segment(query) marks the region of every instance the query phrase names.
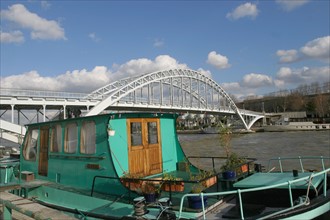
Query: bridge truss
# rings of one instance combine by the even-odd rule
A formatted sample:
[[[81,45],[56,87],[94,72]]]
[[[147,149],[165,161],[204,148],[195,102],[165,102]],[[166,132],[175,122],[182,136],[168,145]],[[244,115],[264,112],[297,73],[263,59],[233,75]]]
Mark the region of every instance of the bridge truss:
[[[102,100],[89,111],[86,115],[97,115],[111,106],[112,107],[143,109],[164,111],[205,113],[237,115],[243,124],[245,129],[249,130],[255,121],[263,117],[254,113],[248,112],[241,113],[231,98],[220,85],[208,77],[197,71],[186,69],[172,69],[170,70],[159,71],[136,77],[126,78],[107,85],[89,94],[85,99],[100,99]]]
[[[258,119],[265,117],[259,113],[238,109],[234,102],[221,86],[208,77],[197,71],[186,69],[172,69],[145,74],[140,76],[122,79],[107,85],[89,94],[77,94],[61,92],[45,91],[37,91],[1,89],[0,95],[1,109],[0,119],[2,119],[6,112],[11,112],[11,125],[7,121],[1,120],[0,127],[0,138],[12,140],[21,140],[21,136],[24,135],[22,128],[15,126],[14,112],[17,111],[17,124],[20,125],[20,117],[21,113],[26,119],[29,119],[23,114],[22,110],[36,110],[38,119],[40,111],[44,121],[46,120],[47,111],[57,111],[63,114],[63,118],[67,118],[66,110],[71,109],[86,111],[86,116],[100,114],[105,110],[110,111],[116,110],[121,111],[139,111],[185,113],[207,114],[218,115],[231,115],[238,119],[243,125],[245,129],[250,130],[251,127]]]

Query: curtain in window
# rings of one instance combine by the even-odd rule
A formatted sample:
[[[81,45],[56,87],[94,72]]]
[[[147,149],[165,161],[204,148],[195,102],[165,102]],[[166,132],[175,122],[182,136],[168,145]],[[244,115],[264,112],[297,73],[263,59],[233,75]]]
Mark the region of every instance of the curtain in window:
[[[51,152],[61,152],[62,144],[62,130],[61,125],[55,125],[57,126],[53,127],[51,135]]]
[[[70,123],[72,124],[67,124],[66,128],[65,129],[65,146],[64,148],[65,152],[70,153],[75,153],[77,148],[78,138],[77,140],[78,136],[77,125],[74,123]]]
[[[88,122],[83,122],[81,129],[80,146],[80,152],[86,154],[92,154],[96,153],[96,136],[95,123],[92,121]]]

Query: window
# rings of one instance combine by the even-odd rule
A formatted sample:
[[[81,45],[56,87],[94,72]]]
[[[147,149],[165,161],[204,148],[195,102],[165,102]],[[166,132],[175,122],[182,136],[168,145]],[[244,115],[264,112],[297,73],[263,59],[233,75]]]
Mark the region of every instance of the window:
[[[96,153],[96,136],[95,123],[92,121],[88,121],[90,122],[83,122],[81,129],[80,144],[80,152],[84,154],[92,154]]]
[[[38,129],[29,130],[29,131],[27,135],[23,150],[23,155],[26,160],[36,161],[37,148],[38,136],[39,134]]]
[[[64,151],[67,153],[76,153],[78,139],[78,135],[77,126],[75,123],[69,123],[71,124],[67,124],[65,128],[65,142]]]
[[[52,128],[51,135],[51,144],[50,151],[53,152],[61,152],[62,150],[62,130],[61,125],[56,125]]]
[[[131,122],[131,146],[141,146],[142,144],[142,129],[141,122]]]
[[[148,122],[148,140],[149,144],[157,144],[158,142],[158,135],[157,126],[157,122]]]

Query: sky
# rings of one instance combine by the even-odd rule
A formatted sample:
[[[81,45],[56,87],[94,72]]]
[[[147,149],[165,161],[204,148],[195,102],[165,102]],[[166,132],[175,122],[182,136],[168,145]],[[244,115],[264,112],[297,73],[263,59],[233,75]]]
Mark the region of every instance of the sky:
[[[118,79],[174,68],[182,68],[196,70],[210,77],[228,92],[240,99],[250,96],[261,96],[276,91],[295,88],[299,85],[330,81],[330,0],[278,0],[240,1],[236,0],[190,1],[138,1],[91,1],[64,1],[60,0],[46,1],[29,0],[23,1],[1,0],[1,25],[0,29],[1,49],[1,88],[44,90],[89,93]]]

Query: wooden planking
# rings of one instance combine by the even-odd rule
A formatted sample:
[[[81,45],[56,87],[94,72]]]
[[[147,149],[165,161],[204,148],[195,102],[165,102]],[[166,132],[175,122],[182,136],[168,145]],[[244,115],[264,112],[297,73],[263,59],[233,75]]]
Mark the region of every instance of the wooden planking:
[[[15,195],[7,192],[1,192],[0,197],[0,202],[7,207],[14,210],[18,211],[18,212],[26,215],[35,219],[53,219],[64,220],[62,219],[70,220],[77,219],[72,217],[71,217],[58,210],[47,207],[42,205],[38,203]]]

